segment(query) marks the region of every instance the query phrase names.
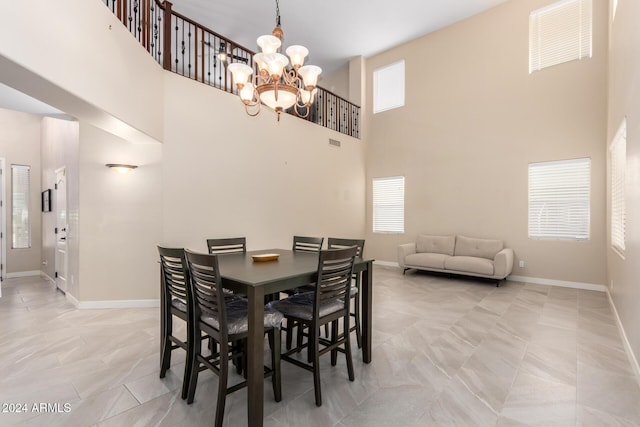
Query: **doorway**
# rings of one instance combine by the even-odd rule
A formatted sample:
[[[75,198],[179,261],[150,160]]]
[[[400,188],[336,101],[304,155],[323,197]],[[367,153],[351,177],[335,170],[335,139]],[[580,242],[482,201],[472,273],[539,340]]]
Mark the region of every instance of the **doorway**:
[[[67,206],[67,192],[66,169],[67,168],[63,167],[56,170],[55,198],[54,197],[55,205],[56,220],[55,229],[56,238],[55,253],[55,279],[57,288],[66,294],[67,290],[68,249],[67,240],[68,223]]]

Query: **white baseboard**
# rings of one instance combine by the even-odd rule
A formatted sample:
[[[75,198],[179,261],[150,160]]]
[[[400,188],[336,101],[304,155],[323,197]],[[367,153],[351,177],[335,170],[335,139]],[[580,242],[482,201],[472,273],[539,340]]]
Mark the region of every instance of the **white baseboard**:
[[[34,276],[38,276],[42,275],[40,270],[37,271],[27,271],[19,272],[7,273],[5,277],[8,279],[11,278],[30,277]]]
[[[154,308],[160,306],[160,299],[150,299],[148,300],[117,300],[95,301],[77,301],[76,307],[80,309],[102,309],[125,308]]]
[[[577,282],[565,281],[541,278],[510,275],[507,280],[530,283],[573,288],[587,290],[591,290],[603,292],[608,291],[605,285]],[[377,265],[391,267],[400,267],[397,262],[385,261],[380,261],[376,260],[373,265]]]
[[[377,261],[377,260],[372,263],[375,265],[385,266],[392,267],[399,267],[399,265],[397,262],[383,261]]]
[[[55,279],[54,279],[44,272],[42,271],[40,271],[40,276],[44,279],[54,284],[55,286]]]
[[[535,284],[573,288],[578,289],[605,292],[607,291],[607,288],[603,285],[587,283],[557,280],[551,279],[520,276],[511,275],[507,277],[507,280],[519,282],[523,282]]]
[[[621,334],[622,340],[630,363],[635,375],[637,381],[640,386],[640,366],[636,357],[629,342],[622,323],[617,311],[615,304],[608,289],[606,290],[607,295],[615,316],[618,328]]]
[[[79,308],[79,302],[74,296],[67,292],[65,294],[66,299],[70,302],[77,308]]]

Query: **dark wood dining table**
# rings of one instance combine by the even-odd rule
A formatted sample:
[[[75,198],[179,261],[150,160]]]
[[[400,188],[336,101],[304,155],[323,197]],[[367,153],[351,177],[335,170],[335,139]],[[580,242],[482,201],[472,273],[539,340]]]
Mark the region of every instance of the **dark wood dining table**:
[[[219,257],[220,272],[223,286],[235,292],[245,294],[248,300],[247,377],[248,397],[248,426],[263,426],[264,387],[264,327],[263,323],[264,309],[264,296],[291,289],[314,282],[317,274],[318,254],[310,252],[297,252],[279,249],[267,249],[269,250],[250,251],[245,254],[230,254]],[[364,363],[370,363],[372,356],[372,269],[373,259],[356,258],[354,265],[354,272],[362,272],[361,299],[362,354]],[[254,261],[252,256],[267,253],[280,254],[277,260],[260,262]]]

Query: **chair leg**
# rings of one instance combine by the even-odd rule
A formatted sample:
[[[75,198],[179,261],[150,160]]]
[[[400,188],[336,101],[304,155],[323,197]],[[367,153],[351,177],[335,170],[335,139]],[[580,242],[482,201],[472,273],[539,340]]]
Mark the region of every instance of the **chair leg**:
[[[183,377],[183,382],[181,394],[181,398],[184,400],[187,399],[190,384],[192,369],[193,371],[194,358],[193,356],[195,352],[196,334],[192,327],[187,323],[187,347],[185,365],[185,369]],[[201,340],[197,341],[201,344]]]
[[[360,292],[357,293],[354,299],[355,307],[355,327],[357,344],[358,348],[361,348],[362,344],[361,328],[361,324],[360,317],[361,319],[360,308],[361,304],[360,303]]]
[[[160,369],[160,373],[159,377],[164,379],[166,372],[170,367],[171,359],[171,342],[168,337],[172,334],[172,321],[171,314],[162,313],[161,326],[161,348]]]
[[[338,337],[338,320],[331,322],[331,343],[335,343],[337,341]],[[337,362],[337,353],[338,353],[337,349],[333,349],[335,350],[331,350],[331,364],[332,366],[336,366]]]
[[[200,370],[200,364],[198,360],[198,356],[201,355],[202,338],[199,336],[200,334],[198,330],[195,335],[195,339],[193,345],[193,351],[191,352],[190,363],[190,374],[188,383],[187,404],[193,403],[198,379],[198,375]]]
[[[321,385],[320,376],[319,351],[319,341],[318,336],[319,332],[317,328],[309,327],[309,339],[310,349],[312,346],[313,356],[313,375],[315,396],[316,406],[322,406]]]
[[[353,363],[351,350],[350,339],[350,334],[346,333],[345,336],[345,354],[348,372],[348,376],[350,381],[354,381],[355,379]],[[344,319],[344,325],[345,331],[349,331],[349,318],[347,315]]]
[[[268,333],[271,351],[272,373],[272,380],[274,396],[276,402],[280,402],[282,400],[281,383],[281,370],[280,365],[281,343],[281,332],[280,328],[275,328]]]
[[[215,420],[215,427],[222,427],[223,423],[227,391],[227,387],[229,364],[228,356],[229,354],[229,346],[228,342],[220,342],[220,355],[219,376],[219,380],[217,402]]]
[[[286,349],[287,351],[291,349],[292,347],[292,341],[293,325],[294,327],[293,322],[291,319],[287,319],[286,322]]]
[[[244,351],[241,352],[243,356],[239,358],[234,358],[233,363],[236,369],[236,373],[238,374],[242,374],[243,372],[243,362],[245,358],[244,353]],[[242,350],[242,348],[243,344],[241,340],[239,341],[235,341],[232,345],[232,347],[235,351],[235,349]]]
[[[296,347],[298,347],[298,351],[296,352],[301,352],[302,348],[301,347],[303,343],[304,339],[304,332],[305,326],[304,324],[300,322],[296,322],[297,330]]]

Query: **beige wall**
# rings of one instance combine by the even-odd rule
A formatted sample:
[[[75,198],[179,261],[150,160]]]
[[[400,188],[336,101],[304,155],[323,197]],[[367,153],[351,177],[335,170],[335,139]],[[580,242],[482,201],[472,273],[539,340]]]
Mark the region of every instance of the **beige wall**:
[[[0,81],[49,104],[77,118],[125,138],[162,138],[162,69],[117,19],[102,1],[64,0],[53,2],[46,0],[22,0],[18,2],[0,1],[0,15],[4,21],[0,29],[0,71]]]
[[[5,273],[31,272],[40,270],[41,246],[41,197],[40,174],[40,124],[41,118],[38,116],[4,109],[0,109],[0,157],[5,159],[5,181],[6,207],[5,211],[7,216],[5,245],[7,252],[6,259],[7,263]],[[27,249],[12,249],[12,236],[11,171],[11,164],[30,165],[30,184],[31,198],[30,202],[31,240],[31,247]]]
[[[640,17],[640,2],[629,0],[618,2],[618,8],[615,19],[611,27],[611,45],[609,69],[609,97],[607,149],[624,117],[627,117],[627,157],[625,197],[626,221],[626,250],[623,258],[611,249],[609,232],[606,249],[608,266],[608,283],[612,298],[625,331],[626,336],[637,362],[640,357],[640,179],[640,105],[637,101],[640,97],[640,88],[637,83],[640,78],[640,33],[637,28]],[[610,204],[607,198],[607,211],[610,215]],[[606,230],[610,230],[608,221]]]
[[[525,260],[525,268],[514,268],[515,275],[561,281],[597,284],[605,283],[605,155],[602,144],[606,134],[607,7],[605,2],[594,2],[594,33],[593,58],[567,63],[529,75],[528,70],[528,18],[530,11],[548,4],[542,0],[520,0],[509,2],[476,16],[371,58],[367,60],[367,91],[365,139],[368,145],[367,176],[367,245],[370,255],[379,260],[395,262],[397,244],[413,241],[418,233],[457,234],[500,239],[515,250],[517,260]],[[529,162],[588,157],[592,158],[591,238],[585,242],[529,240],[527,234],[527,172]],[[405,235],[372,234],[371,229],[371,179],[377,176],[405,175]],[[406,107],[372,115],[372,75],[374,69],[401,59],[406,61]]]
[[[331,73],[322,73],[318,84],[323,88],[343,98],[359,105],[357,102],[351,100],[349,95],[349,64],[345,64],[344,66]]]
[[[79,203],[79,172],[78,168],[79,142],[79,122],[46,117],[42,119],[41,143],[42,189],[52,189],[52,212],[42,214],[42,259],[47,264],[41,266],[41,271],[51,278],[55,278],[56,269],[55,256],[56,236],[55,232],[56,222],[56,207],[60,189],[55,190],[56,178],[56,170],[65,167],[67,190],[66,196],[68,217],[67,242],[68,259],[67,274],[67,293],[77,299],[79,292],[79,217],[78,213]]]
[[[79,168],[79,249],[79,278],[81,282],[77,298],[81,303],[112,300],[142,300],[159,298],[159,279],[156,247],[161,235],[162,203],[162,187],[161,166],[163,158],[162,144],[126,141],[90,125],[80,122]],[[106,167],[106,163],[123,163],[140,166],[129,174],[120,174]]]
[[[246,236],[249,249],[290,248],[293,234],[327,236],[361,237],[364,233],[365,186],[364,179],[364,145],[361,141],[284,114],[278,123],[274,113],[266,108],[256,117],[249,117],[236,96],[194,82],[167,72],[165,88],[165,117],[163,165],[163,243],[206,251],[205,239],[214,237]],[[341,141],[341,148],[329,146],[329,137]]]

